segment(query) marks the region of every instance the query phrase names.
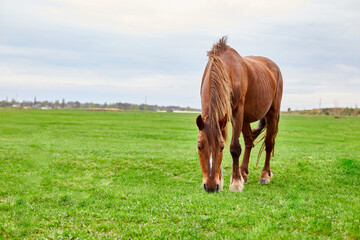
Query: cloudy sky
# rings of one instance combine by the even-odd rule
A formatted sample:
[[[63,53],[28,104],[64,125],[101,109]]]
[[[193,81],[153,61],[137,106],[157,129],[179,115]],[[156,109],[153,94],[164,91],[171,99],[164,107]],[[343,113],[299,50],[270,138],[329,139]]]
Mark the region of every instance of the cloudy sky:
[[[321,98],[321,107],[345,106],[352,107],[360,104],[360,1],[343,0],[345,1],[266,0],[238,1],[233,0],[215,1],[184,0],[180,1],[162,0],[158,1],[118,0],[0,0],[0,99],[32,100],[36,96],[38,100],[54,100],[61,99],[103,103],[117,102],[144,103],[146,97],[148,104],[189,106],[200,108],[199,88],[203,71],[207,61],[206,53],[217,40],[224,35],[229,35],[228,44],[238,51],[240,55],[261,55],[273,59],[281,68],[284,79],[284,91],[282,109],[290,109],[318,108]]]

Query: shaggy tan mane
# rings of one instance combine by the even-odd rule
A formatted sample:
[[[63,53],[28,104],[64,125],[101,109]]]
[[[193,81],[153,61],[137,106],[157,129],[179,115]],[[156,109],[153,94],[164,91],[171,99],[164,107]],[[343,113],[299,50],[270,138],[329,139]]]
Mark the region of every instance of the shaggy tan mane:
[[[218,43],[215,43],[210,51],[207,52],[207,57],[208,55],[210,59],[212,55],[213,56],[219,56],[220,54],[228,49],[227,42],[227,36],[224,36],[220,39],[219,39]]]
[[[210,78],[210,98],[209,117],[211,121],[213,126],[217,126],[220,120],[227,116],[226,122],[232,120],[231,100],[232,94],[232,89],[230,79],[228,75],[226,67],[220,56],[220,54],[224,52],[228,49],[227,43],[227,37],[222,37],[219,42],[213,45],[212,49],[208,53],[210,63],[211,61]],[[223,137],[226,142],[227,140],[227,127],[222,132]],[[220,130],[216,127],[211,131],[214,133]]]

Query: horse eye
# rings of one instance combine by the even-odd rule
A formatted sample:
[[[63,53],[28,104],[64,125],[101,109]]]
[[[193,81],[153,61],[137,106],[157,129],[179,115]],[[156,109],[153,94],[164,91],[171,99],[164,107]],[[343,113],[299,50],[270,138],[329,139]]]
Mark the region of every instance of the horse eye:
[[[223,151],[224,147],[221,147],[221,153]]]
[[[198,150],[201,151],[201,147],[198,147]]]

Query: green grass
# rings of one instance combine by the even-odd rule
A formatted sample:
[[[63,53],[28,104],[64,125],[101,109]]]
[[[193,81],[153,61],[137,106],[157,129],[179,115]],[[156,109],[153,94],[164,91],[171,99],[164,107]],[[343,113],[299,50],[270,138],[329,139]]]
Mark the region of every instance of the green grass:
[[[281,116],[279,133],[276,142],[275,156],[272,161],[272,169],[274,176],[270,185],[257,185],[264,159],[262,155],[259,169],[255,170],[256,158],[260,144],[252,151],[249,181],[242,193],[233,193],[228,190],[232,162],[227,145],[223,161],[225,183],[223,192],[208,195],[201,187],[202,176],[197,153],[197,131],[194,114],[123,112],[95,112],[68,110],[30,110],[0,109],[0,238],[59,239],[166,238],[202,239],[206,238],[221,239],[318,239],[339,238],[360,239],[360,118],[354,117],[339,119],[328,116]]]

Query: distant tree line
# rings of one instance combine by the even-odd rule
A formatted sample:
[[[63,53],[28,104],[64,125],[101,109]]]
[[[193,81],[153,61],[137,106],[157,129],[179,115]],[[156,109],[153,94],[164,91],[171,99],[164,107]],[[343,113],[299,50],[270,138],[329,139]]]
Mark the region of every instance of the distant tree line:
[[[355,108],[348,108],[350,107],[342,108],[326,108],[307,110],[297,110],[293,111],[289,107],[287,112],[282,112],[284,113],[296,115],[331,115],[336,117],[349,116],[360,116],[360,109],[359,109],[356,104]]]
[[[115,103],[106,103],[106,102],[102,104],[89,102],[82,103],[78,101],[66,101],[63,98],[62,101],[57,100],[53,102],[45,100],[46,101],[37,101],[35,97],[33,101],[25,101],[20,102],[13,99],[11,101],[5,100],[0,101],[0,107],[29,108],[54,109],[68,109],[72,108],[93,109],[114,109],[132,111],[165,111],[169,112],[176,111],[200,111],[199,109],[195,109],[190,107],[168,106],[163,106],[143,104],[139,104],[123,103],[119,102]]]

